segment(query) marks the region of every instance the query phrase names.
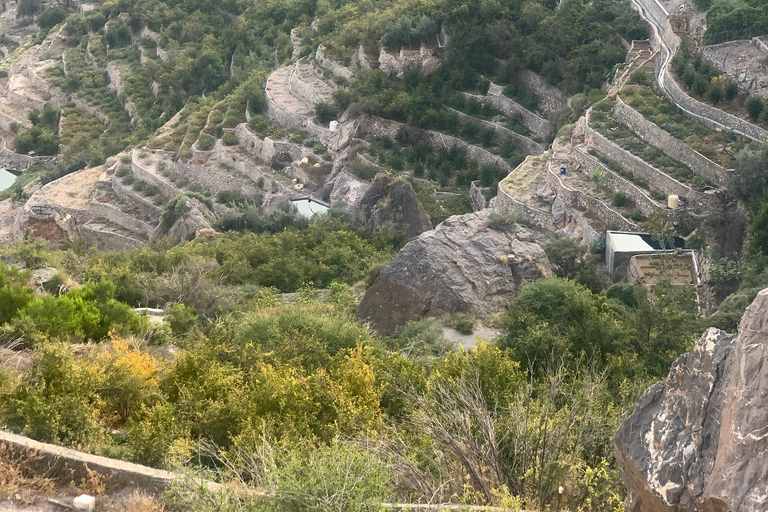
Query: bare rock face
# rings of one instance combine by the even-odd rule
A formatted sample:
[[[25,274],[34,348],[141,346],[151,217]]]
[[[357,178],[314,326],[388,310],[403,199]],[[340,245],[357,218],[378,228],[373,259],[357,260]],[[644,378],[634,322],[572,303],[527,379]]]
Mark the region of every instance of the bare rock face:
[[[154,233],[153,238],[158,238],[161,236],[166,235],[170,238],[178,241],[183,240],[188,240],[195,237],[196,233],[202,230],[212,229],[210,224],[206,216],[210,211],[205,205],[195,198],[189,198],[184,207],[184,212],[165,233],[161,223]]]
[[[616,456],[628,491],[627,508],[631,512],[682,511],[704,511],[711,512],[768,511],[768,367],[764,363],[768,358],[768,289],[760,292],[742,318],[737,335],[730,335],[716,329],[707,330],[690,352],[680,357],[673,365],[666,381],[654,385],[645,392],[636,410],[622,425],[615,438]]]
[[[382,173],[377,175],[361,199],[359,207],[363,226],[375,232],[383,227],[387,227],[397,231],[403,231],[408,239],[413,238],[424,232],[432,229],[432,223],[410,184],[404,180],[394,179],[390,176]]]
[[[533,233],[523,226],[513,225],[502,230],[488,228],[489,209],[474,213],[451,217],[432,230],[423,233],[406,245],[384,268],[361,302],[357,314],[360,320],[367,321],[381,334],[391,334],[408,322],[453,311],[461,311],[479,315],[487,315],[502,311],[509,303],[517,287],[526,282],[551,275],[551,267],[543,249],[535,242]]]

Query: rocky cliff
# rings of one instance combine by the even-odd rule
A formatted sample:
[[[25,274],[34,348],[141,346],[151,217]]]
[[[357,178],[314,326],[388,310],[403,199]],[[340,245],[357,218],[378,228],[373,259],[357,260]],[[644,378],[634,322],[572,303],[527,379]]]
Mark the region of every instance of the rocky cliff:
[[[696,343],[692,351],[680,357],[673,365],[666,381],[658,383],[644,393],[636,410],[623,424],[615,438],[616,456],[628,491],[627,510],[648,512],[665,511],[768,511],[768,366],[763,363],[768,357],[768,289],[760,292],[741,320],[737,335],[730,335],[716,329],[709,329]]]
[[[550,264],[541,246],[535,242],[536,235],[528,228],[518,225],[510,225],[500,229],[490,229],[489,209],[474,213],[451,217],[432,230],[423,233],[406,245],[383,269],[371,288],[367,290],[358,310],[358,318],[371,323],[372,327],[382,334],[391,334],[407,322],[455,311],[469,312],[478,315],[487,315],[501,311],[508,305],[517,287],[524,282],[551,275]]]

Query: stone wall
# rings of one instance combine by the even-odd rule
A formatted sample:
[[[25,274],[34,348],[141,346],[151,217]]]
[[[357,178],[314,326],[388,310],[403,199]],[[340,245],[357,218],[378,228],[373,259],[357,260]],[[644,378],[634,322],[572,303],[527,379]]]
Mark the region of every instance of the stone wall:
[[[731,170],[727,170],[689,147],[653,123],[645,119],[644,116],[627,105],[626,105],[617,94],[614,109],[614,118],[619,122],[624,124],[645,142],[659,149],[669,157],[686,165],[696,173],[721,187],[726,187],[729,182]]]
[[[187,179],[192,183],[196,183],[214,194],[226,190],[236,191],[246,196],[253,197],[259,194],[257,189],[234,180],[232,177],[222,173],[213,168],[202,165],[177,161],[175,164],[175,169],[177,173]]]
[[[478,180],[477,180],[470,183],[469,195],[472,202],[473,211],[478,211],[487,208],[489,201],[486,196],[490,191],[490,187],[482,187]]]
[[[557,199],[568,209],[576,210],[583,213],[589,218],[598,220],[608,229],[624,231],[640,231],[637,225],[626,219],[620,214],[601,201],[579,190],[575,190],[568,187],[563,183],[559,176],[551,170],[551,161],[547,163],[547,170],[545,173],[545,179],[548,186],[557,193]]]
[[[514,139],[522,151],[526,155],[540,155],[544,153],[544,148],[539,144],[524,136],[497,124],[475,118],[452,108],[446,107],[449,111],[458,115],[460,119],[471,121],[480,126],[494,130],[494,142],[501,145],[505,139],[510,138]]]
[[[157,187],[160,192],[165,196],[171,198],[179,194],[181,191],[140,164],[136,155],[133,155],[131,162],[131,171],[135,179],[144,181]]]
[[[296,62],[294,65],[289,78],[289,87],[290,91],[311,105],[315,105],[323,100],[311,86],[302,80],[299,71],[300,62]]]
[[[518,75],[521,83],[535,94],[538,100],[541,110],[548,112],[563,109],[568,106],[568,101],[564,94],[558,89],[552,85],[539,75],[529,70],[523,70]]]
[[[571,155],[585,170],[590,170],[596,167],[600,168],[605,174],[604,183],[610,189],[616,191],[623,191],[631,202],[636,207],[646,216],[661,207],[640,188],[614,172],[597,159],[589,155],[578,148],[574,148]]]
[[[106,70],[109,80],[108,88],[113,91],[118,91],[123,89],[123,81],[120,72],[112,61],[107,66]]]
[[[133,216],[128,215],[124,213],[116,207],[110,204],[93,201],[89,207],[89,212],[95,217],[102,217],[129,230],[137,232],[149,236],[153,233],[154,227],[139,219]]]
[[[7,432],[0,432],[0,444],[8,448],[10,452],[20,456],[33,455],[29,461],[32,466],[38,461],[39,466],[38,470],[42,473],[64,467],[73,472],[73,477],[86,478],[93,472],[109,480],[110,485],[123,485],[136,486],[151,492],[155,492],[167,490],[171,484],[180,480],[178,475],[164,471],[131,463],[85,453],[55,445],[43,443]],[[215,488],[215,484],[208,487]]]
[[[98,119],[106,126],[109,127],[110,121],[108,117],[98,109],[90,105],[78,98],[73,96],[71,100],[77,107],[84,110]]]
[[[458,138],[429,130],[424,130],[433,149],[449,148],[455,145],[464,151],[467,158],[476,162],[480,165],[494,165],[504,170],[508,173],[514,170],[505,159],[480,147],[469,144]],[[366,116],[359,119],[359,131],[374,137],[386,137],[394,139],[399,131],[404,125],[398,122],[370,116]]]
[[[41,157],[33,157],[16,153],[6,148],[7,142],[6,140],[0,148],[0,167],[4,167],[8,169],[20,171],[34,165],[44,165],[52,161],[55,157],[51,156]]]
[[[550,135],[552,128],[549,122],[510,99],[503,95],[500,91],[496,94],[492,94],[492,89],[489,89],[488,95],[484,96],[468,93],[463,93],[466,98],[472,98],[483,103],[488,103],[501,112],[509,116],[520,114],[524,125],[537,137],[544,139]]]
[[[740,136],[759,141],[768,141],[768,131],[735,116],[707,104],[698,101],[689,96],[684,92],[673,78],[669,69],[669,62],[677,50],[680,44],[680,39],[673,31],[668,20],[669,12],[656,0],[635,0],[653,23],[656,29],[651,40],[655,49],[660,50],[660,70],[657,77],[659,88],[688,116],[716,129],[724,129]],[[669,53],[660,45],[659,37],[669,48]]]
[[[309,118],[303,114],[291,113],[275,102],[269,89],[267,88],[265,92],[265,111],[268,117],[277,123],[286,126],[301,127]]]
[[[498,194],[493,201],[493,208],[511,212],[517,214],[521,220],[549,231],[557,231],[558,228],[551,214],[547,212],[530,207],[518,201],[512,197],[499,186],[498,190]]]
[[[135,192],[131,188],[124,185],[122,183],[116,176],[113,176],[112,181],[112,188],[115,193],[133,203],[139,207],[146,210],[149,214],[155,216],[159,219],[163,211],[163,209],[157,206],[151,201]]]
[[[685,197],[691,197],[695,191],[647,163],[638,157],[628,152],[587,125],[586,118],[581,118],[575,127],[574,132],[575,137],[583,137],[587,149],[593,149],[611,160],[616,161],[622,168],[648,183],[651,188],[659,190],[667,194],[675,194]]]
[[[102,249],[106,249],[128,251],[145,245],[142,241],[111,231],[98,229],[97,225],[86,224],[79,227],[79,232],[86,240],[90,244],[94,244]]]
[[[587,125],[586,118],[581,118],[574,129],[574,136],[583,137],[585,145],[617,163],[625,170],[647,182],[651,188],[668,194],[675,194],[688,201],[689,205],[696,211],[701,211],[711,208],[712,204],[710,196],[698,192],[650,165],[606,138]]]
[[[323,45],[319,45],[315,53],[315,59],[321,67],[327,69],[337,76],[340,76],[346,79],[350,79],[353,73],[348,69],[335,61],[325,56],[325,48]]]

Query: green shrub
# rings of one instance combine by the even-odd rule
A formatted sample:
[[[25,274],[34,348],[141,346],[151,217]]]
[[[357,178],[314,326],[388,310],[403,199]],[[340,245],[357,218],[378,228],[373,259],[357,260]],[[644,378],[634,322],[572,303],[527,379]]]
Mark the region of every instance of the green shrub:
[[[452,317],[452,319],[455,329],[462,334],[467,335],[472,334],[475,328],[476,320],[473,315],[462,313],[455,313]]]
[[[201,133],[197,140],[197,144],[198,148],[202,151],[206,151],[211,150],[215,142],[214,138],[212,136],[205,133]]]
[[[750,95],[746,101],[745,106],[750,117],[754,122],[758,119],[764,107],[764,101],[759,97],[754,95]]]
[[[489,228],[500,231],[508,230],[520,220],[518,215],[507,211],[495,209],[489,213],[486,224]]]
[[[623,191],[615,191],[612,196],[611,200],[611,204],[615,207],[622,207],[626,205],[627,199],[626,193]]]
[[[62,22],[66,17],[66,10],[62,7],[52,7],[45,10],[38,18],[37,22],[40,27],[44,29],[49,29]]]
[[[234,132],[227,132],[223,134],[221,139],[223,143],[227,146],[233,146],[238,144],[239,140],[237,136]]]

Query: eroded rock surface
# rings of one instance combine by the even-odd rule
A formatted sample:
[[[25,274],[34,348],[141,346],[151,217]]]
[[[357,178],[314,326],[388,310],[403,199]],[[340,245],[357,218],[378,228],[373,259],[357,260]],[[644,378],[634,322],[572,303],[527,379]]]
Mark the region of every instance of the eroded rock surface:
[[[763,364],[768,357],[768,289],[760,292],[742,318],[737,336],[714,329],[707,330],[690,352],[680,357],[673,365],[666,381],[654,385],[645,392],[635,412],[623,423],[616,436],[616,454],[628,492],[627,510],[648,512],[665,511],[768,511],[768,366]]]
[[[395,179],[385,174],[378,174],[361,199],[359,207],[361,214],[361,220],[364,226],[374,232],[382,228],[390,228],[396,231],[403,231],[408,239],[413,238],[424,232],[432,229],[432,223],[410,184],[402,179]]]
[[[489,210],[483,210],[475,213],[451,217],[432,230],[423,233],[409,243],[384,267],[372,287],[368,289],[357,312],[358,318],[371,323],[372,327],[382,334],[393,333],[407,322],[455,311],[464,311],[479,315],[487,315],[501,311],[508,305],[515,291],[522,283],[551,275],[551,266],[541,246],[536,243],[534,232],[517,224],[501,230],[488,227]]]

